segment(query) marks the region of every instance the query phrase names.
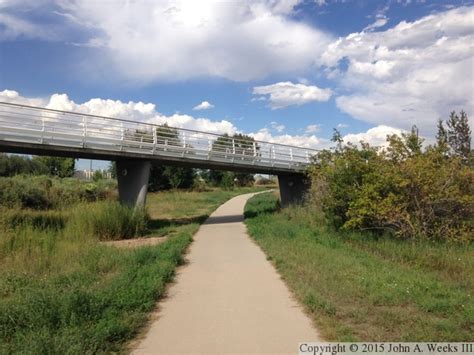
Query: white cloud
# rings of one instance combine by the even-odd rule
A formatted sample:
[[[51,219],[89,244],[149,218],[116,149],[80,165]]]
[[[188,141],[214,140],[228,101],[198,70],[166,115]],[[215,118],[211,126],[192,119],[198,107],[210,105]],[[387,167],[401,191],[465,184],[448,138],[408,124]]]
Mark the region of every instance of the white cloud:
[[[270,131],[266,128],[262,128],[258,132],[248,134],[256,140],[282,144],[290,145],[307,148],[320,149],[326,148],[330,146],[330,142],[314,135],[309,136],[307,135],[291,135],[287,134],[281,135],[272,135]]]
[[[262,78],[275,73],[302,73],[309,69],[321,55],[325,45],[331,41],[331,36],[304,23],[294,20],[291,16],[299,0],[222,1],[119,1],[97,1],[80,0],[73,2],[60,2],[60,13],[75,26],[82,24],[93,32],[85,44],[100,43],[101,48],[96,50],[97,56],[93,62],[102,61],[122,78],[145,82],[156,80],[180,80],[205,76],[215,76],[237,81],[244,81]]]
[[[348,128],[349,126],[348,124],[340,123],[338,125],[337,123],[337,128]]]
[[[286,128],[285,125],[281,124],[278,123],[273,121],[273,122],[270,123],[271,127],[276,131],[279,133],[283,132],[285,129]]]
[[[321,58],[323,62],[329,69],[329,77],[333,78],[346,93],[335,100],[339,108],[353,117],[377,125],[388,125],[408,129],[415,123],[424,133],[433,134],[437,118],[447,118],[450,111],[463,109],[467,111],[473,125],[474,101],[474,72],[474,27],[471,22],[474,17],[474,7],[463,7],[427,16],[413,22],[402,22],[386,31],[353,33],[330,44]],[[344,59],[348,64],[347,70],[343,70],[338,64]]]
[[[372,146],[377,146],[381,147],[387,145],[387,140],[386,142],[387,135],[391,135],[395,134],[400,135],[403,131],[399,129],[389,126],[381,125],[369,129],[365,132],[358,133],[354,134],[348,134],[343,137],[344,143],[350,143],[357,144],[363,141],[370,144]]]
[[[280,109],[292,105],[301,105],[312,102],[319,101],[328,101],[332,95],[332,91],[329,89],[322,89],[313,85],[311,86],[303,84],[295,84],[291,82],[280,82],[270,85],[253,87],[253,95],[260,95],[266,97],[272,109]]]
[[[193,110],[205,110],[210,109],[216,107],[207,101],[203,101],[198,105],[193,108]]]
[[[376,29],[377,28],[382,27],[388,23],[388,18],[384,17],[380,18],[377,18],[374,22],[363,29],[363,31],[371,31]]]
[[[18,92],[13,90],[9,90],[5,89],[7,90],[0,91],[0,101],[25,105],[36,106],[44,106],[47,104],[47,100],[42,98],[29,98],[21,96],[20,96]]]
[[[319,124],[311,124],[313,125],[308,125],[305,130],[305,133],[310,134],[315,133],[319,131],[321,127]]]

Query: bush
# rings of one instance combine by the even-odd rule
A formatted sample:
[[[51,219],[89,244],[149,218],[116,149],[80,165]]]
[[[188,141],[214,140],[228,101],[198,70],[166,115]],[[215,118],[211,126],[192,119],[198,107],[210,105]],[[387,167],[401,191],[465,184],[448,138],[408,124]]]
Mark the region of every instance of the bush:
[[[81,204],[77,206],[72,213],[71,219],[67,225],[66,233],[74,238],[91,237],[95,237],[101,240],[116,240],[132,238],[145,234],[147,228],[148,216],[144,209],[136,209],[124,206],[117,202],[99,202],[92,205]]]
[[[402,238],[416,238],[457,241],[474,241],[474,169],[467,163],[471,160],[455,155],[447,156],[439,146],[429,147],[423,152],[421,141],[413,130],[412,133],[388,137],[389,147],[385,150],[378,150],[363,143],[359,146],[339,144],[335,151],[324,151],[318,156],[310,170],[312,181],[312,203],[322,206],[326,217],[335,227],[350,230],[370,230],[380,233],[388,232]]]
[[[106,199],[113,198],[115,194],[115,181],[102,180],[95,183],[89,183],[81,182],[73,178],[52,178],[45,176],[25,176],[19,175],[12,177],[0,177],[0,205],[4,207],[13,208],[28,208],[40,210],[67,207],[82,201],[87,201],[91,202]]]

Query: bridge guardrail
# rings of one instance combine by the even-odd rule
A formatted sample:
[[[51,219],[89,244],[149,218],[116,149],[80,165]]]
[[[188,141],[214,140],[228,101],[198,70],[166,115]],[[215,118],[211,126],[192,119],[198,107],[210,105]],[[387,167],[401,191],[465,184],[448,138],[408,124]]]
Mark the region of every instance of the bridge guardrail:
[[[78,148],[86,148],[117,152],[128,152],[149,155],[165,156],[193,160],[209,160],[238,165],[256,165],[260,167],[280,167],[302,172],[311,161],[311,157],[316,154],[318,150],[261,141],[251,141],[223,135],[114,118],[44,108],[10,103],[0,102],[0,140],[26,143],[50,145]]]

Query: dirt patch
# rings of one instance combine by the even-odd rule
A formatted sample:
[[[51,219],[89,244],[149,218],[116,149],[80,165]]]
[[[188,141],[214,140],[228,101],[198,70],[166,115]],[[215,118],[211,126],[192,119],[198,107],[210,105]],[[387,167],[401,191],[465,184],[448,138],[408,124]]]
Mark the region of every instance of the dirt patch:
[[[100,242],[100,244],[105,245],[113,246],[121,248],[135,248],[145,246],[151,246],[163,243],[169,238],[165,236],[166,237],[159,237],[139,238],[122,240],[114,241],[110,241]]]

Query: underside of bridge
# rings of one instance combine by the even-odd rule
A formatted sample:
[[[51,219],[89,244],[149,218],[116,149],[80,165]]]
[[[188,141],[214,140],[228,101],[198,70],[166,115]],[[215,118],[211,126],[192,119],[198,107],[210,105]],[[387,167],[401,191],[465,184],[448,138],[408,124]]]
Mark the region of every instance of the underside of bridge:
[[[124,204],[134,207],[145,207],[148,182],[150,174],[151,161],[142,160],[117,160],[117,175],[119,195],[120,201]],[[293,174],[284,174],[278,175],[278,179],[281,201],[283,208],[293,204],[298,204],[302,203],[308,190],[310,185],[305,175],[295,173]]]
[[[286,207],[293,204],[300,204],[303,202],[310,187],[310,182],[305,174],[296,174],[278,175],[278,180],[280,193],[281,203],[282,207]]]

